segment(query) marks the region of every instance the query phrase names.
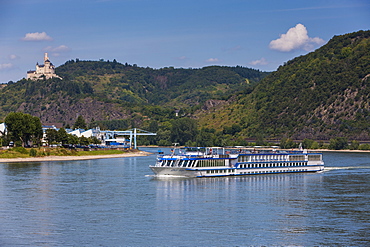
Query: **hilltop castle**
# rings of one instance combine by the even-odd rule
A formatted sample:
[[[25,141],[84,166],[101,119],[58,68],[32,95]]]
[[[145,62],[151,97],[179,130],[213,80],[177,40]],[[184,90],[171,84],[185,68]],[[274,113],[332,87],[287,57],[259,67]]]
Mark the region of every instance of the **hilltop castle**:
[[[61,79],[63,79],[62,78],[55,74],[55,67],[50,61],[47,53],[45,53],[44,58],[44,64],[42,65],[36,64],[36,70],[28,71],[27,74],[27,79],[36,80],[41,79],[42,76],[45,76],[46,79],[54,78],[55,77]]]

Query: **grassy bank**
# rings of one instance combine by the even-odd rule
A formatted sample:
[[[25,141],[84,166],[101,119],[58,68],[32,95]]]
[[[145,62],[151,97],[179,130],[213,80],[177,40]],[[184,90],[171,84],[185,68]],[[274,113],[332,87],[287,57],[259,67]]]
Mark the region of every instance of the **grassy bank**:
[[[112,155],[116,154],[133,153],[137,150],[129,150],[107,149],[99,149],[87,151],[77,149],[55,148],[44,147],[38,148],[30,148],[16,147],[11,149],[0,150],[0,159],[15,158],[43,157],[50,156],[82,156],[105,155]]]

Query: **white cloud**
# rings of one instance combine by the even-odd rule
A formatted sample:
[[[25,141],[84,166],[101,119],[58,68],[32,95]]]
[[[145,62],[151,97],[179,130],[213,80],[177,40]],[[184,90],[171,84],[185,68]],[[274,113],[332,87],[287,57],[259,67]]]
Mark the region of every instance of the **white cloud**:
[[[13,64],[9,63],[5,63],[7,64],[0,64],[0,71],[3,71],[10,70],[14,67]]]
[[[42,33],[36,32],[34,33],[28,33],[21,39],[24,41],[49,41],[53,40],[52,37],[49,36],[45,33],[47,32],[40,32]]]
[[[266,59],[265,58],[261,58],[261,59],[253,61],[248,64],[252,65],[267,65],[268,63]]]
[[[7,57],[11,60],[19,59],[19,56],[12,54]]]
[[[181,56],[176,59],[180,60],[184,60],[189,59],[185,56]]]
[[[53,56],[58,56],[62,55],[59,53],[62,53],[69,52],[71,49],[65,45],[59,45],[61,46],[55,47],[49,46],[45,48],[44,49],[45,52],[51,52]]]
[[[53,52],[65,52],[70,51],[70,48],[65,45],[61,45],[57,47],[55,47],[49,46],[45,48],[44,47],[44,51]]]
[[[302,49],[306,51],[312,50],[315,46],[324,44],[325,42],[324,40],[318,37],[313,38],[309,38],[307,30],[305,26],[301,24],[297,24],[296,26],[289,29],[286,34],[281,34],[279,39],[273,40],[269,44],[270,49],[276,50],[284,52],[288,52],[293,50]]]
[[[209,59],[205,61],[209,62],[217,62],[220,60],[217,58],[209,58]]]

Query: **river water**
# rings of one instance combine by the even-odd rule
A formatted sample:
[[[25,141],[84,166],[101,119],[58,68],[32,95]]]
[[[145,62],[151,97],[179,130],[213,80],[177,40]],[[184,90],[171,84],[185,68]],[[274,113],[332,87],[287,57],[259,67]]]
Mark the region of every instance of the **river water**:
[[[324,152],[325,169],[324,173],[260,175],[237,177],[177,179],[163,179],[155,178],[148,166],[155,162],[155,156],[78,161],[19,163],[0,163],[0,246],[272,246],[370,246],[370,153],[354,153]]]

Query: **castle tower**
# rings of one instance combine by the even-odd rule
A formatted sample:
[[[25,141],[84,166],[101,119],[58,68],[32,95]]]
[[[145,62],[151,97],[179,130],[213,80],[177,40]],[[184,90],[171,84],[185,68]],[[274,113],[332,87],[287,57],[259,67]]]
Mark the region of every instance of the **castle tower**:
[[[49,61],[48,54],[49,53],[45,53],[44,56],[44,61],[45,63],[48,59]]]
[[[50,61],[48,55],[48,53],[45,53],[44,56],[44,64],[42,65],[36,64],[36,70],[34,71],[28,71],[27,74],[27,79],[36,80],[43,78],[49,79],[55,77],[61,79],[63,79],[62,78],[55,74],[55,67]]]

